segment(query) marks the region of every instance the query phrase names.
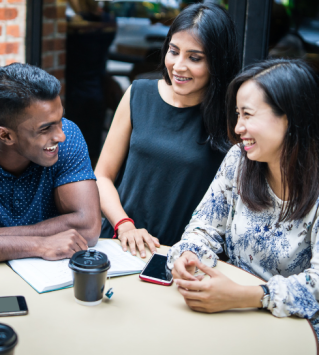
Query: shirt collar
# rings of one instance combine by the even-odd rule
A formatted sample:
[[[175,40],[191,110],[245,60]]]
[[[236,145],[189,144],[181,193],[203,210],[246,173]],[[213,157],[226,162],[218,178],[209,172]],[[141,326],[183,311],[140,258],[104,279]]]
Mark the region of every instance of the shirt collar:
[[[0,166],[0,175],[5,176],[3,177],[18,179],[23,178],[33,173],[36,169],[40,167],[40,166],[32,162],[31,162],[24,172],[18,177],[17,177],[10,173],[6,171]]]

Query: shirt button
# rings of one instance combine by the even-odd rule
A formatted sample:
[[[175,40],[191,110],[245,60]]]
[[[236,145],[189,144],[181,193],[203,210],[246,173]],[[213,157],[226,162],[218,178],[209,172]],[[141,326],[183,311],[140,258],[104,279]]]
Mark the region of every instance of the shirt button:
[[[19,205],[19,200],[15,200],[15,205]]]

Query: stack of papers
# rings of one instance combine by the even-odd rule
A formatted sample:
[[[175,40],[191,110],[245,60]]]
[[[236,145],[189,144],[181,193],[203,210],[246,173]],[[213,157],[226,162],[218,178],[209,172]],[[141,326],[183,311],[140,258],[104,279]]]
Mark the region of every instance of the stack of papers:
[[[69,259],[65,259],[56,261],[47,261],[40,258],[27,258],[23,259],[11,260],[7,262],[13,270],[18,274],[39,293],[47,292],[73,286],[72,272],[70,268],[68,267]],[[112,277],[140,273],[146,264],[140,259],[131,255],[129,252],[123,252],[122,248],[112,240],[106,240],[99,240],[97,244],[93,249],[103,252],[107,255],[111,263],[111,267],[106,275]]]

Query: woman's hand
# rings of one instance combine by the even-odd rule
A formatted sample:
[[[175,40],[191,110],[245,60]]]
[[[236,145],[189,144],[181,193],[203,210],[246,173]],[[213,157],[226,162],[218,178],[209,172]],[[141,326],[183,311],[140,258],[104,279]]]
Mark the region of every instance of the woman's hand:
[[[136,245],[142,258],[146,258],[145,246],[144,244],[145,242],[153,255],[156,251],[156,247],[160,247],[159,240],[148,233],[146,229],[136,229],[134,225],[131,222],[127,222],[120,225],[118,229],[118,238],[121,243],[123,251],[127,251],[127,245],[129,245],[130,249],[132,255],[136,255]]]
[[[197,255],[190,251],[185,251],[181,256],[180,258],[176,260],[174,264],[174,268],[172,270],[172,274],[174,279],[181,279],[193,281],[195,281],[198,279],[193,275],[195,274],[196,266],[196,262],[199,262]]]
[[[263,296],[263,289],[259,286],[242,286],[234,282],[217,270],[211,269],[198,261],[194,264],[211,278],[198,281],[174,280],[177,286],[179,291],[183,296],[187,305],[193,310],[196,311],[208,313],[213,313],[235,308],[261,307],[261,299]]]

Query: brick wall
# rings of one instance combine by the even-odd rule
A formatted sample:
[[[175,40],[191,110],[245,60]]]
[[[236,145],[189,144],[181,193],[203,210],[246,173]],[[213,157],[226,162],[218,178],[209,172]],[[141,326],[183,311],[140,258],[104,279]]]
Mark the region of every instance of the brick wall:
[[[66,0],[43,0],[43,9],[42,42],[42,68],[59,79],[62,85],[61,96],[64,100],[65,84],[65,74],[66,52],[65,46],[66,44],[66,35],[67,25],[65,17]]]
[[[26,0],[0,0],[0,67],[15,62],[25,62],[25,40],[26,18]]]

